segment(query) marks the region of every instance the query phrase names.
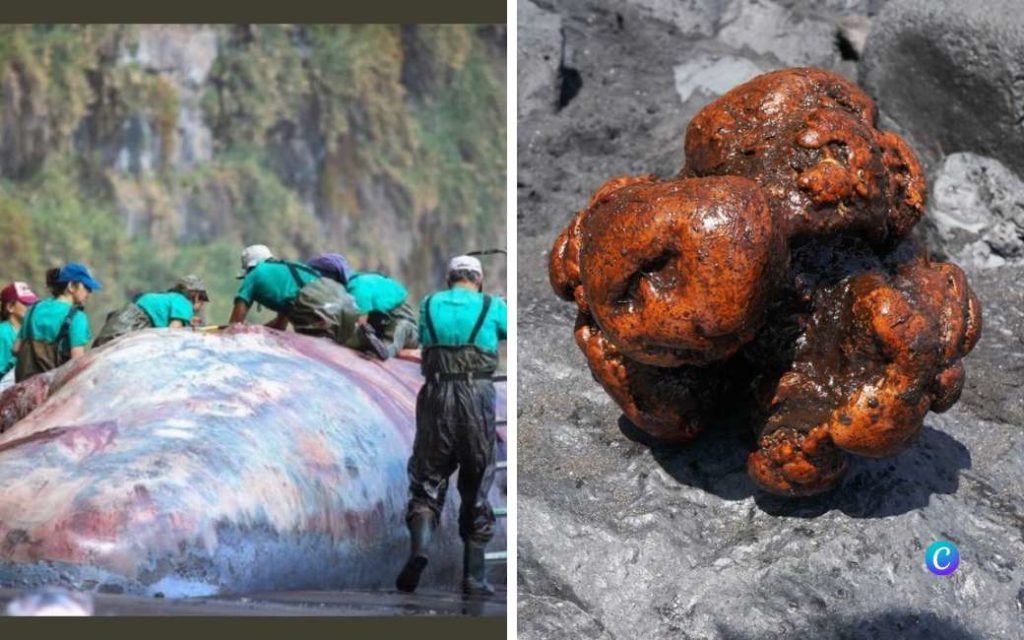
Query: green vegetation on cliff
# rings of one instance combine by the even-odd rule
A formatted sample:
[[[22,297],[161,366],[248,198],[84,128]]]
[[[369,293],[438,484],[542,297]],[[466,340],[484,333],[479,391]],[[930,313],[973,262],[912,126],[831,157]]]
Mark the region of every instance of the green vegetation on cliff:
[[[390,271],[419,295],[438,285],[446,258],[457,251],[505,245],[505,68],[503,27],[452,25],[424,26],[276,26],[163,27],[97,26],[0,26],[0,280],[25,279],[41,289],[45,267],[72,260],[88,263],[107,286],[89,307],[94,323],[139,292],[166,288],[180,272],[195,271],[208,280],[214,300],[206,317],[212,322],[225,321],[234,291],[238,251],[246,243],[265,242],[282,256],[303,259],[323,250],[341,250],[361,269]],[[490,287],[504,292],[504,264],[495,263]],[[209,60],[203,60],[203,43],[214,43]]]

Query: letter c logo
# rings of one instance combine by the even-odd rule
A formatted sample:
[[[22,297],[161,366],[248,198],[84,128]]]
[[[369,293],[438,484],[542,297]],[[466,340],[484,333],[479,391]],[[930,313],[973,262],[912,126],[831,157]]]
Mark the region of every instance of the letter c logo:
[[[959,567],[959,553],[957,548],[953,543],[946,541],[938,541],[930,545],[926,551],[925,556],[925,564],[929,571],[936,575],[943,576],[952,574]]]

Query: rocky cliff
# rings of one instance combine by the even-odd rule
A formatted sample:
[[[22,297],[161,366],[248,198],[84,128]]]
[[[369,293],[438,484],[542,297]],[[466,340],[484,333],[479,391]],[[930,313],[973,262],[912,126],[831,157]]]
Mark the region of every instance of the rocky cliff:
[[[0,279],[25,279],[42,288],[45,267],[72,260],[87,262],[108,287],[89,303],[93,322],[137,292],[166,287],[180,271],[203,274],[212,290],[209,320],[224,322],[236,283],[237,253],[244,243],[264,242],[284,257],[305,259],[322,250],[341,250],[361,269],[383,271],[402,279],[419,295],[440,283],[446,258],[455,252],[505,246],[505,28],[500,26],[443,25],[289,26],[111,26],[3,26],[0,35]],[[493,261],[489,286],[504,294],[504,260]]]

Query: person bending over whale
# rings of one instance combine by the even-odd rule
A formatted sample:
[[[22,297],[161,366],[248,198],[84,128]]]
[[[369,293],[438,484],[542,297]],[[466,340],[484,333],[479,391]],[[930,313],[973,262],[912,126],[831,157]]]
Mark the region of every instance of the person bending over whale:
[[[241,256],[242,271],[237,276],[241,281],[229,323],[243,323],[252,305],[258,304],[278,313],[266,326],[284,331],[290,323],[297,333],[329,337],[340,344],[345,344],[355,336],[359,312],[354,299],[339,282],[321,276],[318,271],[302,263],[279,260],[266,245],[252,245],[244,249]]]

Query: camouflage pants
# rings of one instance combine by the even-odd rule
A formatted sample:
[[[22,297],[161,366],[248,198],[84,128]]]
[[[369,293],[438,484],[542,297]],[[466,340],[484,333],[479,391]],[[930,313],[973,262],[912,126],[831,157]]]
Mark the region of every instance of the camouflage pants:
[[[355,328],[359,313],[353,298],[341,284],[328,278],[321,278],[310,282],[303,286],[298,295],[285,311],[286,316],[297,333],[320,336],[328,336],[340,344],[347,344],[356,333]]]
[[[390,356],[394,357],[403,349],[416,349],[419,345],[419,331],[415,314],[408,302],[403,302],[400,306],[387,313],[373,312],[369,314],[368,322],[374,329],[377,334],[386,344]],[[357,350],[368,351],[372,348],[360,334],[356,333],[343,344]]]

